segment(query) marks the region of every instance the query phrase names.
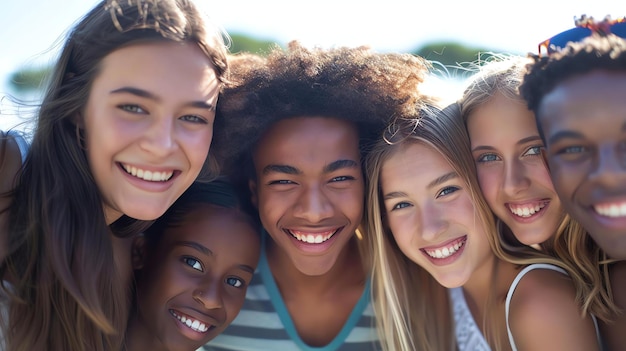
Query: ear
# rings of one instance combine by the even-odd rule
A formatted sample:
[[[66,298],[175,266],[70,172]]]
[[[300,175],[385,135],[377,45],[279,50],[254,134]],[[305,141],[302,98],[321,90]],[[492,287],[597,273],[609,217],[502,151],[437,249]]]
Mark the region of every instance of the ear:
[[[146,240],[145,235],[141,234],[136,236],[133,240],[131,251],[131,256],[132,266],[134,270],[138,270],[142,269],[145,265],[146,255]]]
[[[255,209],[259,210],[258,209],[258,200],[257,189],[257,185],[256,181],[252,180],[249,180],[248,184],[251,196],[250,200]]]

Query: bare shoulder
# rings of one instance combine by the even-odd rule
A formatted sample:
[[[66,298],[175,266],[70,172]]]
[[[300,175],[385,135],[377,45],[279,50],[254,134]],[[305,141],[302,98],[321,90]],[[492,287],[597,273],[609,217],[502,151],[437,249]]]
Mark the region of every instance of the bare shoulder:
[[[534,269],[526,274],[519,283],[512,297],[509,312],[509,325],[518,350],[599,350],[595,327],[590,316],[583,317],[580,305],[576,300],[573,282],[567,275],[557,271],[546,269]]]

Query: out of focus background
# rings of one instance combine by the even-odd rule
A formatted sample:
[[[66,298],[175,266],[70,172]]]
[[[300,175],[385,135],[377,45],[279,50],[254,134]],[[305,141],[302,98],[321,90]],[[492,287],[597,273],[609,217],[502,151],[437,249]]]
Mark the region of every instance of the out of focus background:
[[[460,63],[476,61],[479,55],[490,52],[523,54],[536,53],[538,43],[558,33],[574,26],[574,17],[585,14],[598,18],[610,15],[614,18],[626,15],[624,4],[615,0],[572,0],[560,3],[545,0],[503,1],[490,0],[472,1],[363,0],[359,1],[336,0],[299,1],[295,0],[198,0],[215,22],[226,30],[232,38],[231,52],[248,51],[262,53],[270,45],[277,44],[284,47],[290,40],[298,40],[307,46],[331,47],[368,45],[377,51],[415,53],[437,62],[442,70]],[[98,2],[93,0],[26,0],[16,1],[2,0],[0,15],[1,30],[0,41],[0,129],[6,129],[33,115],[42,92],[42,85],[69,28]],[[463,72],[448,69],[441,84],[455,88],[442,91],[455,92],[463,85]],[[14,104],[15,98],[29,104],[23,106]]]

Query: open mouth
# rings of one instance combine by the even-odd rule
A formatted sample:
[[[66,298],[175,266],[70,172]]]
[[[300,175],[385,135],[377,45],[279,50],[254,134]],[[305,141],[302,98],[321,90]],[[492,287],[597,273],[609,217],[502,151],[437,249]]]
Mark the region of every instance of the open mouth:
[[[548,205],[549,201],[543,201],[539,202],[531,203],[520,205],[506,204],[510,212],[518,217],[527,218],[531,217],[535,214],[539,212]]]
[[[174,174],[174,170],[161,172],[155,171],[144,170],[136,167],[120,163],[119,164],[126,173],[135,177],[146,181],[159,182],[166,182],[172,178]]]
[[[426,248],[422,249],[426,254],[432,258],[437,259],[444,259],[449,257],[453,255],[458,251],[465,245],[468,236],[463,236],[463,237],[453,241],[443,246],[436,248]]]
[[[286,229],[286,232],[296,239],[302,242],[310,244],[319,244],[324,242],[330,239],[335,233],[339,232],[340,228],[330,231],[314,233]]]
[[[180,321],[183,324],[194,331],[200,333],[206,333],[210,329],[214,328],[214,326],[207,324],[202,321],[192,318],[192,317],[173,310],[169,310],[170,314]]]
[[[592,206],[595,212],[602,216],[612,218],[618,218],[626,216],[626,202],[617,202],[613,203],[598,204]]]

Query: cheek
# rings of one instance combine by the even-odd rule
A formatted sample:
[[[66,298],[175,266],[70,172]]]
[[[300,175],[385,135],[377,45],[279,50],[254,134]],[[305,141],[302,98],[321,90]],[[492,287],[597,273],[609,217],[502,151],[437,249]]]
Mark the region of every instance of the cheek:
[[[489,167],[477,167],[477,176],[480,187],[482,192],[486,199],[490,204],[495,202],[496,196],[501,186],[502,179],[499,172],[497,172],[495,168],[489,169]]]
[[[202,167],[204,164],[209,152],[213,134],[212,131],[207,131],[191,136],[183,136],[183,146],[188,158],[194,167]]]

